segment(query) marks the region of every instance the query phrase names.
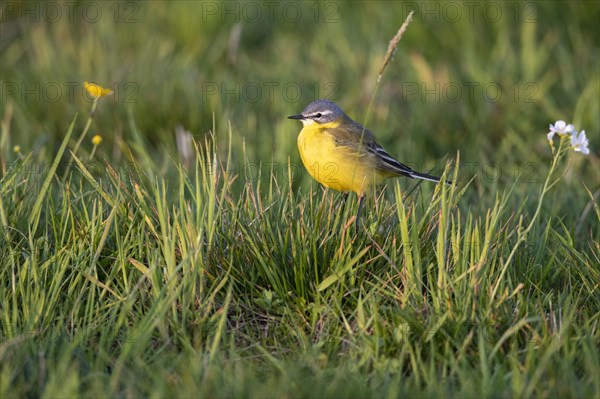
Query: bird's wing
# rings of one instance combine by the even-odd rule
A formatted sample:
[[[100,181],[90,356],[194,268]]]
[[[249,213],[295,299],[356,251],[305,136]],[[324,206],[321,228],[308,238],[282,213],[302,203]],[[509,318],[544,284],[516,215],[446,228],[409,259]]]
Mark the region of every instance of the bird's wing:
[[[394,174],[408,176],[412,176],[414,172],[411,168],[403,164],[395,159],[385,151],[381,145],[377,141],[373,133],[369,130],[365,128],[359,123],[352,120],[346,124],[347,128],[345,132],[347,137],[343,137],[343,140],[338,141],[339,145],[348,145],[356,147],[357,150],[360,145],[364,150],[364,155],[372,157],[376,168]]]
[[[344,128],[339,127],[326,129],[325,131],[334,141],[337,146],[344,149],[344,155],[355,157],[362,162],[373,166],[373,168],[391,174],[432,181],[439,182],[441,178],[424,173],[418,172],[403,164],[395,159],[385,151],[375,138],[374,134],[359,123],[348,118],[344,124]],[[447,180],[444,182],[451,185],[453,181]]]
[[[333,138],[337,146],[343,147],[347,151],[349,155],[356,156],[362,159],[369,158],[375,168],[387,172],[398,175],[411,176],[414,172],[412,169],[396,160],[384,150],[382,146],[377,141],[373,133],[358,122],[349,119],[343,124],[344,128],[337,127],[331,129],[327,129],[327,133]]]

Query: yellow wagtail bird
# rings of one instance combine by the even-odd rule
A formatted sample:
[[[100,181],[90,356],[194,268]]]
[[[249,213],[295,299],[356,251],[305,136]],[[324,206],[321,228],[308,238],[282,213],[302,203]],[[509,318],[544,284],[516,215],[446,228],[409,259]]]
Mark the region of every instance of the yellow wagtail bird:
[[[358,221],[365,194],[372,186],[380,184],[389,177],[403,176],[439,182],[440,178],[415,171],[391,157],[377,141],[373,133],[349,117],[334,103],[325,99],[320,99],[309,104],[301,114],[293,115],[287,118],[300,120],[304,125],[298,137],[298,146],[301,158],[305,167],[313,178],[323,185],[332,189],[345,192],[354,191],[360,199],[356,221],[357,228]]]

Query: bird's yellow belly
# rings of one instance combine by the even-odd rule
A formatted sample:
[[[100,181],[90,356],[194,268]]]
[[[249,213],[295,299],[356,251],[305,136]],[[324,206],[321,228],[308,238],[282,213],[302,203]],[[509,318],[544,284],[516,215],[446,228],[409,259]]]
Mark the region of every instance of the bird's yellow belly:
[[[352,191],[362,196],[372,185],[381,183],[384,178],[372,168],[367,166],[368,162],[363,158],[358,158],[355,152],[349,148],[337,146],[332,137],[318,128],[305,128],[298,135],[298,145],[301,158],[306,169],[313,178],[323,185],[332,189],[340,191]]]

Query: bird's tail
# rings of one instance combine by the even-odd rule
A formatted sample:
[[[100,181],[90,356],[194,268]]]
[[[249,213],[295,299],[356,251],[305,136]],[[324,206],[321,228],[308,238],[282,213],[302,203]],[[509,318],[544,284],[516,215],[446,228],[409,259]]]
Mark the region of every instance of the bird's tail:
[[[410,177],[415,178],[426,180],[434,182],[440,182],[441,179],[437,177],[423,173],[413,171],[410,176]],[[446,180],[445,183],[451,186],[453,182],[450,180]]]

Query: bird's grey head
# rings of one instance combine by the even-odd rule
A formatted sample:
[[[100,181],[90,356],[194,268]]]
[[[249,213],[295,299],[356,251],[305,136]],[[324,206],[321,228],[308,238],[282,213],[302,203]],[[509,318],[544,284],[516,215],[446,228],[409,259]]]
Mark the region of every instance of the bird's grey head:
[[[345,114],[336,104],[326,99],[320,99],[311,103],[303,110],[301,114],[294,115],[287,117],[290,119],[297,119],[302,121],[305,126],[314,123],[323,124],[341,119]]]

